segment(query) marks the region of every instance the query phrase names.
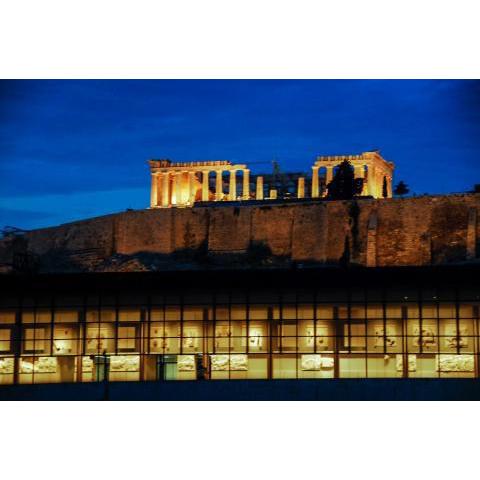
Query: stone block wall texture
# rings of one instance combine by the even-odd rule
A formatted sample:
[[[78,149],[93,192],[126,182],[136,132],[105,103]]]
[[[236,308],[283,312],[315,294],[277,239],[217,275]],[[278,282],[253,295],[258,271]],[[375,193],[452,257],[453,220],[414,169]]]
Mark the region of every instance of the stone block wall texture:
[[[25,236],[27,251],[39,257],[57,252],[94,251],[99,258],[106,259],[115,255],[134,256],[140,254],[158,254],[167,256],[178,251],[193,251],[203,248],[209,254],[243,254],[253,243],[266,245],[274,256],[296,262],[307,262],[330,264],[345,260],[346,250],[349,263],[372,266],[400,266],[457,263],[468,261],[480,261],[480,194],[460,194],[462,195],[428,196],[400,199],[359,199],[355,201],[321,201],[306,203],[248,205],[234,206],[230,205],[177,209],[151,209],[125,212],[28,232]],[[0,246],[0,259],[8,258],[9,242],[5,239]]]

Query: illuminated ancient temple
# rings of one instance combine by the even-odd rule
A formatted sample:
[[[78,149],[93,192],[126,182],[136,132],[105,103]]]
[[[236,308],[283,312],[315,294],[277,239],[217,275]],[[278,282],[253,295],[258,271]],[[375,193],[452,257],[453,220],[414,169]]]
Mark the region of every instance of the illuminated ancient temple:
[[[264,185],[264,175],[255,175],[253,187],[250,181],[250,171],[245,164],[233,164],[227,161],[174,162],[163,158],[163,160],[150,160],[151,182],[150,208],[190,207],[199,202],[207,202],[263,200],[281,199],[274,185]],[[362,195],[379,198],[392,196],[392,181],[394,164],[383,159],[379,152],[373,151],[358,155],[336,156],[320,156],[312,166],[312,177],[298,176],[296,198],[306,198],[306,183],[309,183],[310,198],[314,199],[327,195],[327,188],[320,189],[319,177],[322,176],[323,184],[327,187],[333,178],[335,168],[346,159],[353,166],[356,178],[360,178],[364,181]],[[384,184],[387,190],[384,196]]]

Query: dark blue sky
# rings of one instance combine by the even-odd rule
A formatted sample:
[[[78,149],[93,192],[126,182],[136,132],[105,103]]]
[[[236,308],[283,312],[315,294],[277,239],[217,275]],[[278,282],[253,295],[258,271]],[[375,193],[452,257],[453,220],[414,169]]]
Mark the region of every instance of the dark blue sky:
[[[353,154],[379,147],[383,156],[396,163],[395,182],[403,178],[416,194],[458,192],[472,189],[474,183],[480,183],[480,81],[164,81],[0,81],[0,226],[13,225],[25,228],[40,227],[132,208],[148,207],[150,184],[147,159],[166,157],[179,161],[222,159],[245,163],[278,160],[283,170],[309,170],[317,155]],[[269,164],[252,166],[253,171],[270,171]]]

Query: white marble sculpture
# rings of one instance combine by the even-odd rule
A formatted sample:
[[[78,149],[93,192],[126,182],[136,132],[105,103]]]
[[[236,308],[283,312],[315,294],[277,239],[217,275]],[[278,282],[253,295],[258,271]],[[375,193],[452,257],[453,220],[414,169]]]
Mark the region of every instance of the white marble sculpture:
[[[387,325],[386,334],[383,326],[377,326],[374,331],[375,338],[374,347],[377,348],[377,347],[384,348],[384,346],[389,347],[396,347],[397,343],[395,335],[395,329]]]
[[[130,372],[139,370],[140,362],[140,357],[137,355],[127,355],[123,356],[111,356],[110,370],[113,372],[117,371]]]
[[[456,331],[456,325],[447,327],[445,334],[447,335],[445,338],[445,347],[454,349],[459,348],[464,348],[468,347],[467,330],[466,328],[460,328],[458,337]]]
[[[229,369],[229,360],[228,355],[211,355],[211,367],[212,371],[228,371]]]
[[[54,357],[38,357],[34,363],[21,359],[20,368],[20,373],[56,373],[57,369],[57,359]]]
[[[93,372],[93,360],[89,357],[83,357],[82,360],[82,372],[86,373],[90,373]]]
[[[179,355],[177,358],[177,363],[178,371],[181,372],[188,372],[195,371],[195,359],[194,355]]]
[[[247,355],[240,354],[236,354],[229,357],[229,355],[211,355],[211,367],[212,371],[248,371],[248,359]]]
[[[14,371],[14,359],[12,358],[2,358],[4,359],[0,359],[0,374],[12,374]]]
[[[261,330],[257,329],[251,329],[248,341],[249,341],[249,346],[252,347],[257,348],[261,348],[263,343],[262,332]]]
[[[321,369],[321,356],[319,355],[312,354],[310,355],[302,355],[301,360],[301,369],[305,371],[317,371]]]
[[[326,347],[328,343],[328,328],[324,326],[317,326],[316,333],[315,337],[315,331],[313,325],[307,326],[305,331],[306,341],[306,345],[309,347],[313,347],[316,339],[316,347]]]
[[[187,329],[184,329],[183,336],[183,347],[188,349],[193,349],[197,350],[199,346],[199,330],[196,328],[191,328]]]
[[[224,325],[218,325],[220,326],[216,326],[215,332],[215,336],[218,338],[223,338],[230,337],[231,335],[231,333],[229,327]]]
[[[247,355],[239,354],[235,354],[237,355],[231,355],[230,358],[230,370],[233,371],[247,371],[248,369],[248,359]]]
[[[54,353],[59,354],[67,354],[72,353],[72,348],[71,341],[69,340],[56,340],[53,342],[54,352]]]
[[[334,367],[334,359],[330,357],[324,357],[318,354],[305,354],[307,355],[302,355],[301,360],[301,370],[308,371],[318,371],[322,369],[329,369]]]
[[[328,357],[322,356],[321,359],[321,365],[322,369],[329,369],[334,367],[334,360],[332,357]]]
[[[420,334],[420,327],[415,327],[413,332],[414,338],[413,345],[419,347],[421,343],[422,348],[427,348],[432,347],[436,345],[435,336],[435,327],[432,325],[423,325],[421,332],[421,337]]]
[[[474,372],[474,355],[467,355],[436,355],[436,370],[442,372]]]
[[[417,359],[416,355],[412,354],[408,354],[408,371],[411,372],[416,372],[417,368]],[[397,354],[396,357],[396,371],[399,372],[403,372],[403,355],[401,354]]]

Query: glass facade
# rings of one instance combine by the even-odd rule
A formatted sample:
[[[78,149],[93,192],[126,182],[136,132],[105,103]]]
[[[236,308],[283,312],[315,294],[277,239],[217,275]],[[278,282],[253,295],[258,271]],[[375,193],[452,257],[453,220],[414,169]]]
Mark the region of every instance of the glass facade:
[[[205,380],[230,379],[426,378],[479,377],[480,340],[479,291],[455,288],[449,289],[327,288],[316,289],[246,290],[213,291],[184,289],[142,293],[125,291],[92,295],[55,293],[3,299],[0,315],[0,384],[16,384],[111,381]]]

